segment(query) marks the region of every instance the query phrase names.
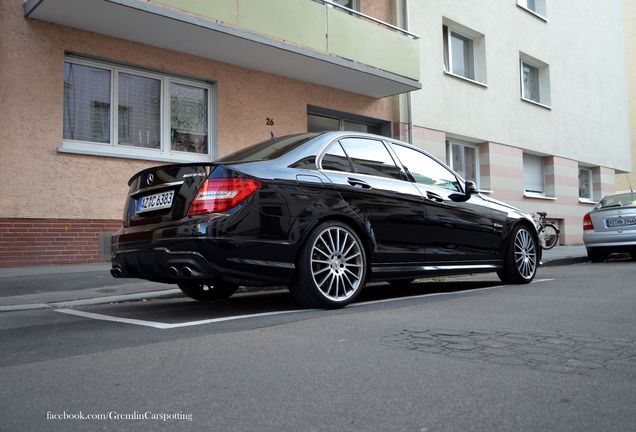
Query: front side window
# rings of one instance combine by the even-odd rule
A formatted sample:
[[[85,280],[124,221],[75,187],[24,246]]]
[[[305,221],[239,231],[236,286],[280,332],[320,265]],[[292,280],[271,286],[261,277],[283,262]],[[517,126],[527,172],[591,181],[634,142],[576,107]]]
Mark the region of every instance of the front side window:
[[[64,97],[63,150],[143,159],[184,161],[209,160],[212,153],[210,111],[212,86],[206,83],[182,79],[161,74],[68,57],[64,64]]]
[[[453,141],[447,141],[447,164],[462,177],[466,180],[473,181],[479,187],[478,165],[479,167],[477,148],[469,144]]]
[[[455,192],[461,192],[461,188],[457,180],[456,176],[445,167],[425,154],[407,147],[397,144],[393,144],[392,147],[400,161],[410,175],[412,176],[416,183],[446,189]]]
[[[377,140],[358,138],[345,138],[340,140],[341,145],[351,161],[354,169],[356,173],[388,178],[403,180],[401,173],[390,154],[382,142]]]
[[[545,191],[544,170],[543,157],[529,154],[523,154],[524,180],[524,188],[526,193],[540,195],[544,195]]]
[[[592,171],[590,168],[579,167],[579,174],[578,178],[579,182],[579,198],[588,200],[592,200],[593,194]]]

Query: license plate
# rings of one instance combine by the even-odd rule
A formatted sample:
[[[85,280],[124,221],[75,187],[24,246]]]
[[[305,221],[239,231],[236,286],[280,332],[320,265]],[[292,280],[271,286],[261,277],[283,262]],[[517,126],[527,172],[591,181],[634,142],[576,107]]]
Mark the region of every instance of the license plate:
[[[606,219],[606,226],[609,227],[616,227],[623,226],[636,225],[636,217],[624,217],[622,218],[614,218]]]
[[[137,213],[152,211],[171,207],[174,195],[174,191],[166,191],[168,192],[159,193],[142,197],[137,201]]]

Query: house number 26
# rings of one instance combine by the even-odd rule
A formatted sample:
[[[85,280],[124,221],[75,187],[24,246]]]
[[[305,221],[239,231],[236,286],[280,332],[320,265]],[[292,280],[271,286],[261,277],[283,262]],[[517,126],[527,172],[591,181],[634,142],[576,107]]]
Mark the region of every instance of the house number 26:
[[[269,118],[266,118],[266,125],[271,126],[275,125],[274,120],[275,119],[267,117]]]

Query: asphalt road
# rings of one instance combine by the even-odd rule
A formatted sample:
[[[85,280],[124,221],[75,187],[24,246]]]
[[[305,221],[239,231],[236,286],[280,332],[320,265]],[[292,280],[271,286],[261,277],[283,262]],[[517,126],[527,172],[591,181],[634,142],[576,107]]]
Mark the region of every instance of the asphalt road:
[[[636,414],[636,262],[626,261],[600,264],[582,264],[541,269],[536,282],[525,286],[503,286],[494,275],[443,283],[420,283],[395,292],[386,286],[369,287],[358,303],[339,311],[299,310],[286,292],[243,294],[219,304],[201,304],[182,298],[80,307],[66,311],[45,310],[0,313],[0,431],[145,430],[279,431],[615,431],[635,430]],[[98,415],[114,418],[99,420],[62,418],[79,416]]]

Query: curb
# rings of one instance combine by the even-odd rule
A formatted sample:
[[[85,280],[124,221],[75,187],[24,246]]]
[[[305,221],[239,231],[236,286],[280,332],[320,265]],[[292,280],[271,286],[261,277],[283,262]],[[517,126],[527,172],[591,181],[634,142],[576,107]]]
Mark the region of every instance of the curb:
[[[589,260],[587,256],[579,256],[575,257],[571,257],[559,258],[548,261],[543,263],[543,267],[549,267],[556,266],[569,265],[588,262]]]
[[[180,289],[170,289],[166,290],[147,292],[93,298],[45,303],[36,303],[17,305],[0,306],[0,313],[5,312],[11,312],[33,310],[47,309],[66,308],[79,306],[94,305],[113,303],[119,303],[129,301],[134,301],[146,299],[154,299],[178,297],[183,295]]]

